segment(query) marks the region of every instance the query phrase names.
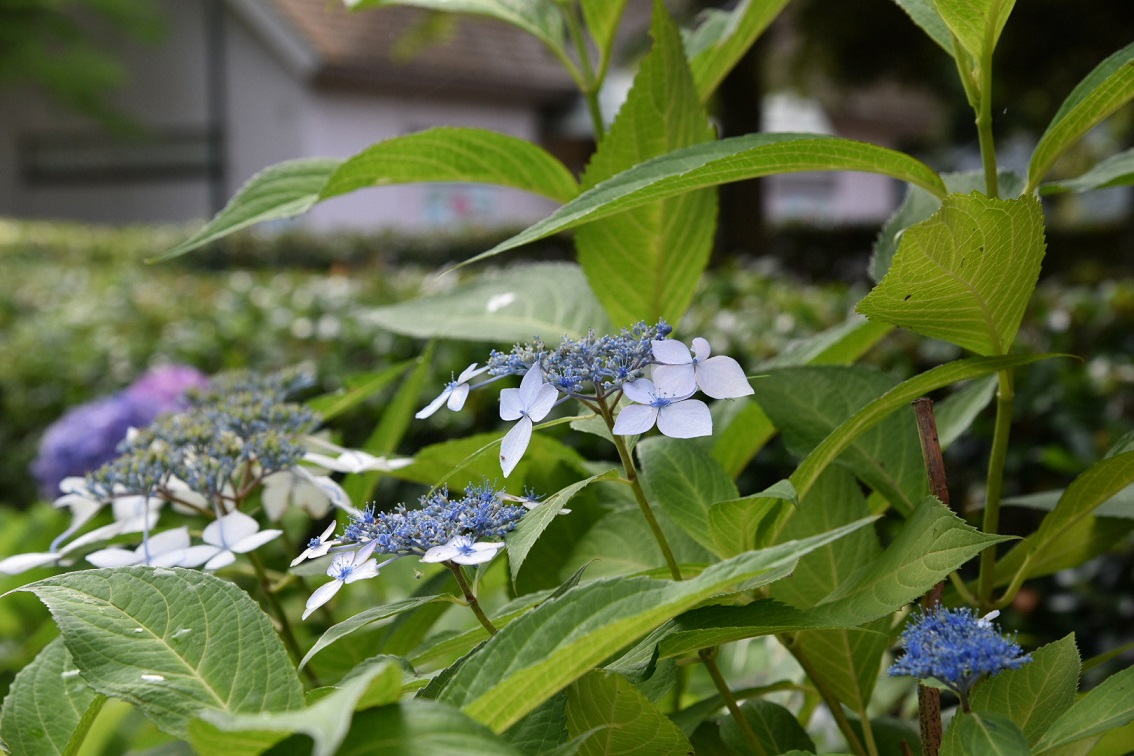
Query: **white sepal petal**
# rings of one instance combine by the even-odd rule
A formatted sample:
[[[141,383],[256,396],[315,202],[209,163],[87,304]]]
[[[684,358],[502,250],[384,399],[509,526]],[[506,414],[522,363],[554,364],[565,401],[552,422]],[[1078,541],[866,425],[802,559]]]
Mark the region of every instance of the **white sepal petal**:
[[[652,340],[651,347],[654,360],[659,363],[673,365],[683,365],[692,363],[692,355],[688,347],[682,342],[672,339]]]
[[[689,399],[673,403],[658,410],[657,423],[660,433],[673,438],[689,438],[712,435],[712,417],[707,405],[699,400]]]
[[[653,427],[658,417],[658,410],[647,404],[636,404],[623,407],[618,415],[612,433],[619,435],[637,435],[645,433]]]
[[[710,397],[716,399],[738,398],[742,396],[750,395],[754,392],[740,364],[733,358],[721,355],[709,359],[699,364],[696,374],[697,384],[704,393]]]
[[[306,603],[306,607],[301,619],[306,620],[312,612],[326,603],[340,590],[344,583],[340,580],[336,579],[317,588],[308,599]]]
[[[502,441],[500,457],[502,472],[505,479],[514,470],[529,445],[532,433],[532,420],[525,416],[521,416],[514,426],[509,430]]]
[[[623,385],[623,390],[626,396],[633,401],[642,404],[651,404],[655,397],[655,388],[653,382],[649,379],[641,378]]]

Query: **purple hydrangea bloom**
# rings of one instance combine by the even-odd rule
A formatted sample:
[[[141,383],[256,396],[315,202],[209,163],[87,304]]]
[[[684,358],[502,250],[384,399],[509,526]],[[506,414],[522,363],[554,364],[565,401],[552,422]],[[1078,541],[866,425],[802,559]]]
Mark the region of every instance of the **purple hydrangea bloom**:
[[[140,428],[148,425],[161,413],[185,408],[184,393],[188,388],[205,386],[207,377],[193,368],[181,365],[167,365],[150,370],[129,387],[113,395],[80,405],[69,410],[46,430],[40,442],[38,454],[31,467],[32,473],[39,483],[41,495],[50,500],[59,495],[59,483],[66,477],[79,476],[96,469],[116,456],[116,449],[131,427]]]

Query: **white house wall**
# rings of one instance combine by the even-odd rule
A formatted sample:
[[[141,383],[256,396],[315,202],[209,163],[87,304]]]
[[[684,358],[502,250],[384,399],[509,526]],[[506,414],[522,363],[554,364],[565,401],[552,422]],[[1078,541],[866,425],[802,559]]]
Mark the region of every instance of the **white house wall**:
[[[379,141],[443,124],[489,129],[533,141],[538,139],[538,120],[531,107],[439,101],[420,97],[308,90],[304,121],[303,154],[307,156],[348,157]],[[415,184],[365,189],[334,199],[314,208],[306,222],[316,229],[343,228],[361,229],[394,228],[405,230],[478,226],[485,227],[527,225],[551,212],[556,207],[552,201],[521,191],[492,186],[460,184]]]

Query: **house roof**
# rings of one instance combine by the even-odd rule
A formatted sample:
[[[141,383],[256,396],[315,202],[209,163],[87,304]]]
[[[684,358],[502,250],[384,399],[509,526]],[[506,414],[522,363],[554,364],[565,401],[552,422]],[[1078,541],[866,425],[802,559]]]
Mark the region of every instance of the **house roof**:
[[[410,7],[394,6],[354,12],[326,0],[269,0],[270,7],[314,54],[313,80],[316,85],[386,91],[427,92],[443,95],[544,102],[560,99],[576,91],[571,79],[550,51],[539,40],[507,24],[480,16],[443,14]]]

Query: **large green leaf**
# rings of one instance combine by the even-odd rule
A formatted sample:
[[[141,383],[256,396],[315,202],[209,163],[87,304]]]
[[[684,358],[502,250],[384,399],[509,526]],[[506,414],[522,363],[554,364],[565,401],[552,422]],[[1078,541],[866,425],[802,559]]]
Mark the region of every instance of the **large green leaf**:
[[[1134,482],[1134,451],[1129,451],[1100,460],[1072,482],[1064,492],[1055,508],[1045,516],[1038,529],[1003,558],[997,566],[998,579],[1006,579],[1021,569],[1027,569],[1029,574],[1034,574],[1032,565],[1053,547],[1059,548],[1070,530],[1088,518],[1105,502]]]
[[[805,457],[840,425],[862,408],[894,388],[896,381],[890,376],[862,366],[816,366],[776,370],[754,383],[755,397],[781,432],[790,452]],[[886,498],[900,512],[909,512],[926,492],[925,474],[912,410],[908,408],[885,417],[876,427],[863,431],[839,457],[837,461]]]
[[[656,437],[643,440],[637,446],[642,484],[648,499],[655,504],[673,521],[695,540],[707,549],[713,551],[718,547],[709,527],[709,510],[714,503],[739,497],[736,486],[724,471],[708,453],[682,439]]]
[[[522,756],[508,741],[453,708],[434,701],[416,699],[356,713],[350,732],[336,756],[439,756]]]
[[[855,308],[867,316],[907,328],[926,336],[945,340],[983,355],[1006,354],[1011,347],[1037,279],[1045,248],[1042,209],[1034,195],[1014,200],[991,199],[975,193],[968,195],[949,195],[931,218],[906,230],[888,274]]]
[[[282,740],[286,734],[301,733],[313,741],[312,756],[331,756],[337,754],[350,729],[355,708],[360,708],[364,696],[378,703],[395,703],[401,694],[401,671],[396,663],[385,661],[367,665],[360,673],[349,676],[312,704],[299,711],[267,712],[256,715],[211,711],[202,713],[202,720],[193,722],[190,727],[191,742],[198,753],[223,753],[230,756],[240,753],[240,745],[245,738],[254,739],[271,733],[274,740]],[[260,753],[251,749],[250,754]]]
[[[744,702],[740,707],[741,712],[766,754],[815,753],[815,745],[794,714],[783,706],[769,701],[757,700]],[[727,717],[721,723],[721,738],[738,754],[749,752],[752,746],[733,717]]]
[[[716,196],[712,189],[671,197],[584,226],[575,237],[578,259],[595,293],[615,323],[655,322],[660,318],[677,323],[686,310],[711,253],[716,215]],[[586,190],[630,167],[680,148],[713,140],[714,136],[707,114],[698,97],[682,49],[678,30],[662,4],[656,2],[651,32],[655,44],[640,65],[632,87],[615,120],[586,169],[581,183]]]
[[[1105,59],[1075,87],[1057,112],[1034,150],[1029,166],[1027,190],[1031,191],[1037,187],[1060,156],[1092,128],[1134,97],[1134,42]]]
[[[76,753],[94,717],[102,707],[105,697],[95,692],[79,674],[61,638],[56,638],[37,655],[34,660],[17,674],[0,711],[0,737],[13,754],[29,756],[59,756]]]
[[[337,390],[308,400],[306,405],[319,414],[322,421],[326,422],[355,408],[383,390],[404,373],[412,363],[406,360],[378,371],[346,376],[344,380],[345,385]]]
[[[502,629],[462,664],[439,695],[441,700],[455,705],[496,731],[503,731],[527,713],[620,649],[674,616],[725,589],[743,582],[750,589],[786,576],[800,556],[865,525],[864,521],[806,540],[752,552],[711,566],[695,578],[681,582],[643,578],[623,578],[594,581],[545,603]]]
[[[1111,676],[1076,701],[1046,730],[1033,749],[1033,753],[1040,756],[1064,745],[1103,733],[1113,728],[1122,726],[1134,719],[1134,667],[1128,667]]]
[[[48,578],[17,589],[32,592],[45,603],[58,624],[75,664],[94,691],[134,703],[162,730],[185,738],[189,721],[207,710],[231,713],[255,713],[296,710],[303,706],[302,688],[280,638],[259,606],[236,585],[199,570],[126,567],[76,572]]]
[[[521,520],[515,530],[506,537],[509,565],[514,586],[518,578],[521,569],[532,547],[547,527],[578,492],[595,481],[615,479],[619,476],[612,470],[579,481],[553,494],[539,504]]]
[[[816,134],[789,134],[755,133],[692,146],[647,161],[623,172],[587,191],[545,219],[469,261],[480,260],[574,227],[670,197],[719,184],[781,173],[843,170],[879,173],[921,186],[943,197],[946,192],[940,176],[926,165],[904,153],[858,141]]]
[[[1074,179],[1046,183],[1039,186],[1040,193],[1051,194],[1062,192],[1081,192],[1117,186],[1125,186],[1134,183],[1134,147],[1104,160],[1085,173]]]
[[[511,24],[538,38],[546,45],[563,61],[568,61],[565,50],[566,28],[562,14],[553,0],[343,0],[352,10],[395,5],[412,6],[431,10],[481,15]]]
[[[420,182],[468,182],[506,186],[542,195],[560,202],[568,202],[578,194],[578,184],[569,169],[540,146],[522,138],[483,129],[463,127],[437,127],[391,138],[375,144],[341,163],[330,176],[318,195],[320,201],[367,187]]]
[[[593,560],[593,564],[588,570],[588,577],[640,574],[657,569],[664,564],[664,559],[656,540],[637,507],[610,512],[595,522],[574,546],[571,556],[563,567],[564,572],[575,569]],[[678,527],[663,511],[656,511],[655,515],[678,564],[691,564],[704,563],[712,560],[711,552],[699,544],[682,528]]]
[[[539,335],[554,345],[563,334],[576,339],[584,337],[592,327],[597,333],[610,332],[609,321],[579,268],[569,263],[538,263],[506,270],[496,275],[485,275],[443,294],[425,297],[371,310],[366,313],[367,320],[377,326],[393,332],[420,338],[441,338],[485,342],[526,342]]]
[[[593,670],[580,678],[567,688],[566,722],[570,737],[578,737],[596,728],[602,728],[585,742],[578,752],[587,756],[604,756],[608,754],[620,754],[646,756],[685,756],[691,752],[691,746],[682,731],[632,684],[622,676],[601,670]]]
[[[345,636],[379,622],[413,610],[427,604],[447,602],[450,597],[446,595],[428,595],[413,597],[382,606],[365,610],[329,628],[306,654],[299,664],[302,669],[319,651]]]
[[[996,714],[1009,718],[1022,730],[1029,743],[1034,745],[1049,728],[1075,701],[1080,671],[1080,661],[1073,634],[1044,646],[1031,653],[1032,661],[1017,669],[999,673],[974,688],[971,701],[974,709],[983,713]]]
[[[935,0],[894,0],[922,30],[952,57],[954,53],[951,31],[941,16],[937,9]]]
[[[949,741],[958,745],[955,752],[943,747],[941,753],[945,756],[966,756],[970,754],[980,754],[984,756],[1029,756],[1030,752],[1024,735],[1010,719],[995,715],[989,715],[982,712],[973,712],[957,716],[949,729],[956,730],[955,738]]]
[[[889,269],[902,236],[907,228],[931,217],[941,206],[942,198],[916,186],[910,185],[902,202],[880,231],[873,247],[869,271],[871,278],[876,282],[881,281]],[[983,171],[966,171],[955,173],[943,173],[942,178],[950,193],[968,194],[974,191],[985,191],[986,181]],[[999,197],[1004,198],[1014,198],[1020,196],[1024,187],[1024,178],[1018,174],[1007,170],[999,170],[998,175]]]
[[[166,260],[183,254],[239,230],[261,222],[289,218],[304,213],[318,202],[320,192],[341,161],[332,159],[298,159],[270,166],[251,177],[236,193],[226,206],[209,222],[185,241],[157,257],[156,261]]]
[[[790,480],[801,497],[806,495],[822,471],[862,434],[899,408],[906,406],[916,398],[953,383],[979,377],[1005,369],[1016,367],[1053,356],[1049,355],[1012,355],[1003,357],[963,359],[934,368],[906,381],[869,403],[841,424],[810,453],[791,476]]]
[[[902,526],[897,536],[876,559],[860,566],[815,608],[816,615],[835,624],[856,625],[887,615],[917,598],[985,548],[1007,540],[1012,537],[984,534],[968,525],[932,496],[924,499]]]
[[[702,19],[698,27],[685,37],[685,50],[701,101],[709,99],[728,73],[732,70],[758,37],[779,14],[789,0],[742,0],[731,10],[708,9],[702,13]]]
[[[1016,0],[936,0],[937,11],[962,47],[978,62],[990,59],[1009,15]]]
[[[163,260],[175,257],[253,224],[301,215],[320,201],[365,187],[424,182],[469,182],[501,185],[543,195],[564,203],[578,194],[578,185],[568,169],[539,146],[519,138],[483,129],[456,127],[438,127],[385,140],[348,159],[302,159],[276,164],[256,174],[239,189],[227,205],[208,223],[188,239],[157,258]]]

